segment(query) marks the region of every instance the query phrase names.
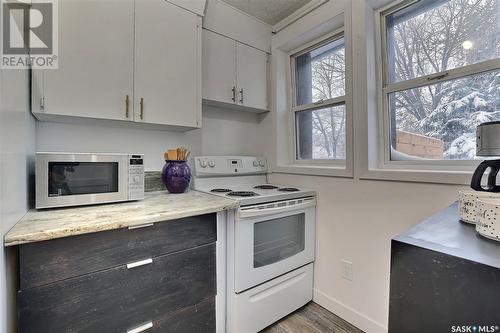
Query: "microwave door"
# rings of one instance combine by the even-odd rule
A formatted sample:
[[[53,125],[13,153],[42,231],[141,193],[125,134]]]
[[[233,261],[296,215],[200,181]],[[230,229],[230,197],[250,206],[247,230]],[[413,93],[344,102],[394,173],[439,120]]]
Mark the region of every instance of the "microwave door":
[[[119,193],[119,162],[49,162],[48,169],[48,193],[49,197],[68,196],[90,194],[115,193]]]
[[[128,174],[128,159],[118,155],[57,155],[51,156],[40,156],[37,162],[37,169],[36,208],[44,208],[81,205],[120,201],[127,200]]]

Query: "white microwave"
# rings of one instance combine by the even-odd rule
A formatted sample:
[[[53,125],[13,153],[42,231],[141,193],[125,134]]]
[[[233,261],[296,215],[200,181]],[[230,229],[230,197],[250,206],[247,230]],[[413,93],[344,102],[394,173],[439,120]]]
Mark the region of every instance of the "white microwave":
[[[41,152],[36,154],[35,180],[36,184],[36,209],[74,206],[139,200],[144,198],[144,167],[142,154],[72,153],[49,153]]]

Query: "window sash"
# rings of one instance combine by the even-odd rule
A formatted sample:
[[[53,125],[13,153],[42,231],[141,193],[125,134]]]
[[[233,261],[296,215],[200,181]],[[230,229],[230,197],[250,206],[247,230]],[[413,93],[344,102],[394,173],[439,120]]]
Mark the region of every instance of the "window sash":
[[[303,104],[297,107],[297,99],[296,64],[296,58],[330,43],[334,42],[343,38],[345,38],[344,31],[340,30],[333,33],[335,34],[311,45],[299,51],[295,51],[290,57],[291,81],[291,93],[292,111],[296,111],[296,108],[300,108],[309,106],[311,107],[318,103],[323,101],[318,101],[313,103],[307,104]],[[343,97],[345,100],[345,95],[332,98],[334,99]],[[344,49],[345,47],[345,39],[344,41]],[[344,84],[347,84],[346,80]],[[330,99],[325,101],[329,101]]]
[[[412,168],[425,166],[433,170],[441,168],[456,167],[458,171],[464,169],[468,170],[477,165],[478,161],[472,160],[432,160],[428,159],[422,160],[391,160],[391,151],[392,147],[390,131],[390,113],[388,100],[391,93],[416,88],[432,85],[437,83],[466,77],[500,69],[500,58],[492,59],[432,74],[398,82],[390,83],[389,78],[388,51],[387,16],[404,9],[418,2],[426,3],[426,0],[403,0],[398,3],[387,10],[380,12],[379,23],[380,31],[379,40],[381,60],[381,83],[379,92],[381,100],[381,110],[382,116],[378,118],[384,123],[382,125],[383,137],[381,141],[382,147],[384,167],[391,168]]]
[[[307,104],[297,105],[296,76],[296,58],[330,43],[345,38],[344,31],[343,29],[336,31],[329,37],[323,39],[297,51],[294,51],[290,58],[290,66],[291,102],[290,115],[292,119],[291,121],[293,128],[293,163],[306,165],[315,164],[323,165],[327,164],[336,167],[346,167],[346,159],[298,159],[299,139],[299,130],[296,118],[296,113],[303,111],[311,111],[342,105],[346,105],[346,113],[348,112],[346,100],[347,88],[347,74],[346,72],[345,85],[345,93],[344,95],[324,100],[321,100]],[[347,73],[347,55],[345,64]],[[345,47],[345,39],[344,41],[344,49]]]
[[[293,118],[294,130],[294,146],[293,144],[294,152],[294,162],[298,164],[312,164],[310,163],[319,164],[330,164],[342,166],[345,166],[346,159],[336,159],[332,158],[320,159],[302,159],[298,158],[298,152],[300,148],[299,139],[299,128],[297,122],[297,113],[307,111],[312,111],[324,109],[330,107],[334,107],[343,105],[346,107],[345,111],[347,115],[347,111],[346,100],[345,96],[341,96],[333,99],[329,99],[325,101],[308,104],[308,107],[304,108],[299,108],[291,113]],[[347,117],[346,118],[347,123]]]
[[[427,86],[441,82],[453,80],[469,76],[500,69],[500,58],[498,59],[493,59],[482,62],[461,67],[440,72],[427,76],[420,77],[408,80],[392,83],[384,82],[383,92],[386,94],[405,90]]]

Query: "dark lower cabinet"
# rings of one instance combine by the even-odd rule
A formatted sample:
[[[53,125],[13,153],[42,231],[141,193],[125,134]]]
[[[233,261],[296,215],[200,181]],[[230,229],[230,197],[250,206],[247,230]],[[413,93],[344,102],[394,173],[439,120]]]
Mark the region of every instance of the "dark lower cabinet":
[[[126,228],[81,235],[25,244],[20,247],[20,257],[22,261],[20,269],[20,280],[21,290],[84,274],[93,272],[150,257],[158,256],[198,246],[216,241],[216,215],[208,214],[162,222],[131,230]]]
[[[490,328],[500,326],[500,269],[486,265],[400,242],[392,241],[392,261],[390,290],[389,333],[454,332],[460,332],[459,327],[482,327],[481,331],[476,328],[476,332],[495,332]]]
[[[215,297],[211,297],[199,303],[162,317],[154,323],[151,332],[189,333],[194,333],[215,332],[216,328],[216,324],[215,320],[216,316],[215,309]]]
[[[215,332],[216,258],[216,246],[211,231],[206,238],[208,243],[166,254],[146,258],[133,262],[125,262],[117,266],[88,273],[82,268],[83,274],[37,286],[19,290],[18,298],[19,332],[127,332],[131,331],[158,332]],[[24,261],[22,249],[20,255],[21,272],[25,263],[34,264],[32,258]],[[51,271],[55,270],[54,262],[56,258],[51,257],[46,260],[51,263]],[[42,256],[37,256],[41,259],[37,266],[43,270]],[[82,248],[82,253],[77,258],[82,258],[86,250]],[[141,252],[148,252],[142,246]],[[65,260],[71,260],[65,254]],[[201,237],[196,235],[198,242]],[[210,224],[211,219],[206,222]]]
[[[388,333],[456,332],[499,332],[500,322],[500,243],[484,238],[476,233],[475,226],[459,221],[457,204],[454,204],[392,240],[389,314]]]

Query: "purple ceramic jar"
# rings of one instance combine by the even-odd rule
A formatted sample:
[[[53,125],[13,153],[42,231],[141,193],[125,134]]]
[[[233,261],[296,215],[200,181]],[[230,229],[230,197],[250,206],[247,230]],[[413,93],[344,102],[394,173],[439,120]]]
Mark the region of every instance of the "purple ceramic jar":
[[[170,193],[184,193],[189,186],[191,178],[191,172],[189,167],[186,161],[167,160],[165,166],[163,167],[161,176],[163,182]]]

